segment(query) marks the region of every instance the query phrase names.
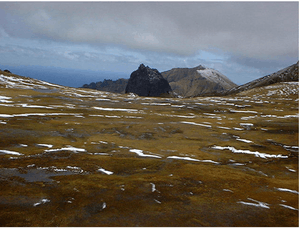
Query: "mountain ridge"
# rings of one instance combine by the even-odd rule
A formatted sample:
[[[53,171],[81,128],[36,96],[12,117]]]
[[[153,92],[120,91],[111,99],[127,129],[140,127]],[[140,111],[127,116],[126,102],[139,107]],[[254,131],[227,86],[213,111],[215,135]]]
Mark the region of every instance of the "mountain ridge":
[[[298,62],[271,74],[267,75],[251,81],[247,83],[233,88],[223,93],[223,95],[227,95],[241,92],[255,88],[266,86],[274,84],[278,82],[282,82],[299,81],[299,60]]]
[[[168,71],[162,72],[162,74],[169,82],[174,92],[175,92],[181,96],[185,97],[189,97],[198,96],[217,93],[227,90],[236,86],[236,84],[234,83],[223,74],[216,70],[200,65],[192,68],[174,68]]]
[[[102,91],[112,92],[117,93],[125,93],[125,88],[128,82],[128,79],[121,78],[116,80],[115,81],[110,79],[105,79],[102,81],[97,82],[93,82],[89,84],[85,84],[81,87],[83,88],[87,88],[94,89]]]

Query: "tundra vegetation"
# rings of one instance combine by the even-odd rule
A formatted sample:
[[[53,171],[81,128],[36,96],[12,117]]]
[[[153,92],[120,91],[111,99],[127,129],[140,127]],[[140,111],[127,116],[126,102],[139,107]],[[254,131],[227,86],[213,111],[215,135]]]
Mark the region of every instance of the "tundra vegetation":
[[[298,83],[283,82],[242,92],[238,94],[220,97],[172,98],[160,98],[142,97],[131,94],[117,94],[95,90],[70,88],[1,72],[0,77],[0,220],[2,226],[298,226],[298,199],[299,195],[298,142]]]

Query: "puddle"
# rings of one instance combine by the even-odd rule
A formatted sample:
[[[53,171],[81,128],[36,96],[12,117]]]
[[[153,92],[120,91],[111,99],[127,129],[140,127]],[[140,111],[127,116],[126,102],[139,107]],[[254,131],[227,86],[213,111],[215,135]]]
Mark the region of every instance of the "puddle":
[[[51,172],[47,170],[43,169],[29,169],[23,172],[16,168],[1,168],[0,171],[0,175],[1,177],[5,177],[7,178],[15,176],[23,178],[25,181],[30,182],[41,182],[39,181],[46,182],[52,182],[53,180],[49,178],[56,176],[69,175],[77,174],[73,172],[68,170],[61,170],[57,172]]]
[[[45,93],[53,93],[58,92],[58,89],[32,89],[35,91]]]

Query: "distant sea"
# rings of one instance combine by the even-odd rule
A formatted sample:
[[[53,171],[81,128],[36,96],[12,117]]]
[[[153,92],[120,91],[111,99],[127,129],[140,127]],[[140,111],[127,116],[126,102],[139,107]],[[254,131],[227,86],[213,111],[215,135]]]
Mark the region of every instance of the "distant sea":
[[[0,65],[0,69],[3,70],[7,69],[12,73],[22,76],[24,76],[56,84],[65,86],[74,87],[81,87],[85,84],[89,84],[93,82],[103,81],[105,79],[109,79],[116,80],[120,78],[129,78],[130,74],[114,72],[102,71],[95,71],[87,70],[71,69],[55,67],[33,66],[14,66]]]

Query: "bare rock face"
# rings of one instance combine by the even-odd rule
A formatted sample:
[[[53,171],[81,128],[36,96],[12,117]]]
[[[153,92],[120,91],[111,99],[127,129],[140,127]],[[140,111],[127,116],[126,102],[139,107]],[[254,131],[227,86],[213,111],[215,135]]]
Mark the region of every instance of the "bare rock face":
[[[132,73],[129,80],[125,90],[125,93],[134,93],[140,96],[159,97],[174,97],[173,92],[167,80],[163,78],[163,77],[159,71],[155,69],[150,68],[147,66],[146,68],[142,63],[137,70],[133,72]]]

